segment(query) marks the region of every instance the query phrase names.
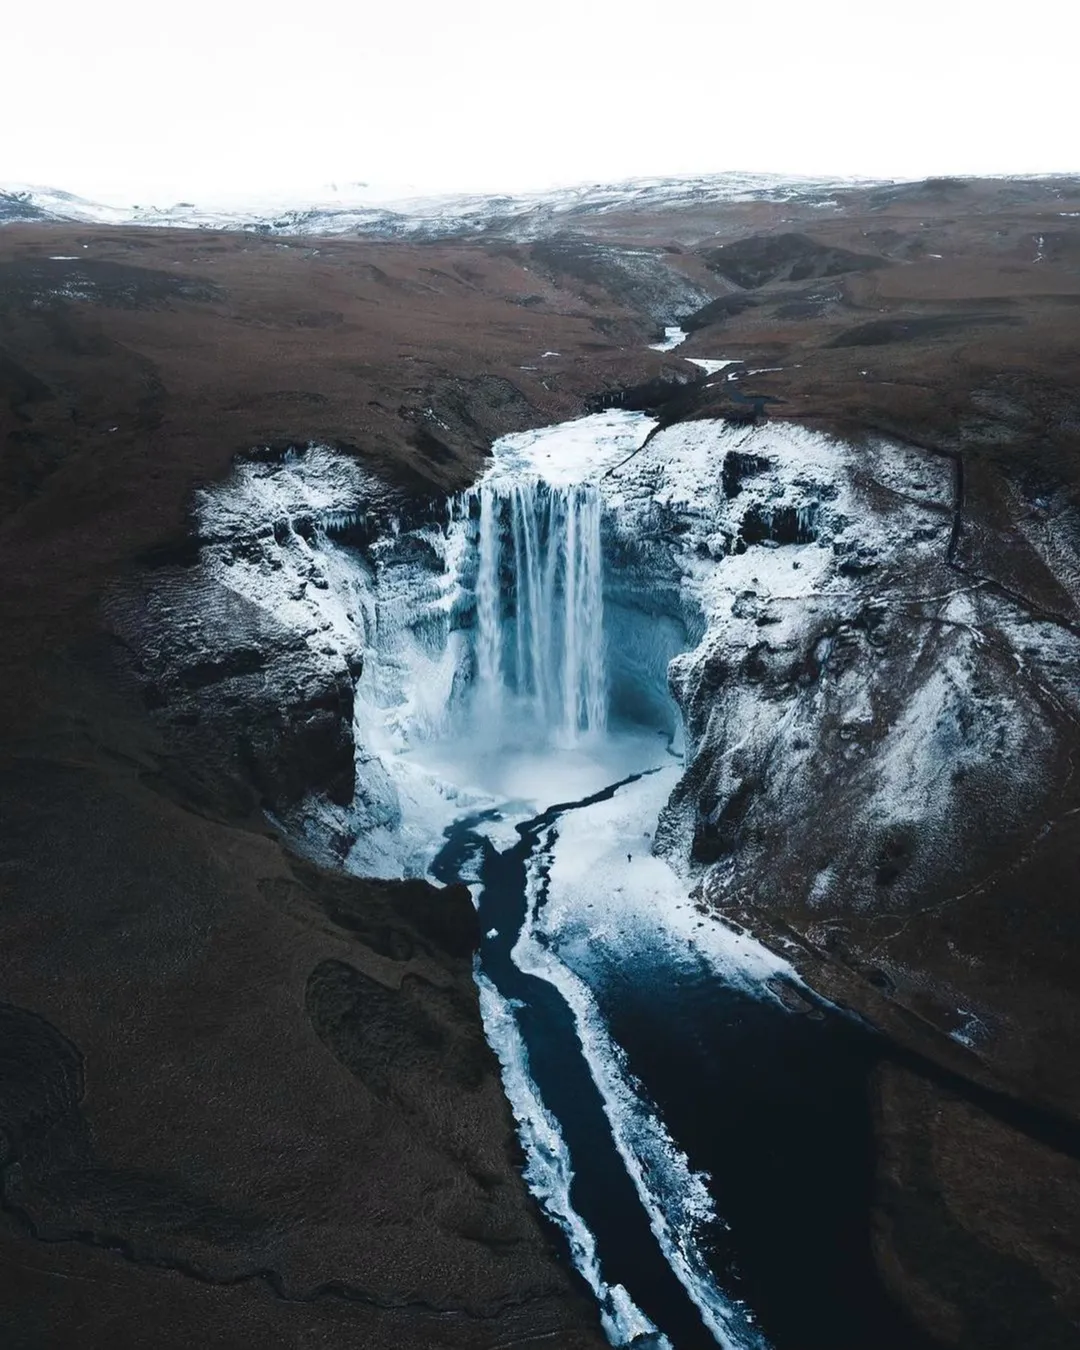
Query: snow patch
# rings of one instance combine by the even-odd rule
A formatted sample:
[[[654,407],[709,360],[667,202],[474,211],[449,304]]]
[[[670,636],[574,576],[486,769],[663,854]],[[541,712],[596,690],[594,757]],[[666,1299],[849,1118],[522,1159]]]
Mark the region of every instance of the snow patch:
[[[707,375],[712,375],[732,365],[742,364],[739,360],[731,359],[691,358],[685,358],[691,363],[703,369]]]
[[[657,423],[645,413],[613,410],[544,428],[509,434],[496,441],[492,448],[492,460],[482,482],[531,475],[557,487],[595,481],[638,449]]]
[[[659,352],[665,352],[673,350],[685,340],[690,335],[677,325],[669,325],[664,328],[664,338],[660,343],[649,344],[650,349]]]
[[[592,986],[600,964],[615,972],[633,957],[649,951],[651,960],[662,959],[666,969],[691,971],[705,965],[723,983],[761,996],[770,978],[798,979],[791,966],[752,938],[711,920],[702,926],[700,911],[689,898],[690,880],[679,875],[670,861],[653,853],[653,835],[658,817],[683,773],[682,763],[672,761],[617,790],[610,799],[563,814],[550,856],[544,902],[535,925],[549,951],[572,948],[576,955],[564,958]]]

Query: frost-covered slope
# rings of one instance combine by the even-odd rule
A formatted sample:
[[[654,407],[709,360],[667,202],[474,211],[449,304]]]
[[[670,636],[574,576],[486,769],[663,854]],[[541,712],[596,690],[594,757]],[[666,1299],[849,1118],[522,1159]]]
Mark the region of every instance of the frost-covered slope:
[[[868,457],[819,434],[781,425],[742,430],[700,421],[669,428],[611,477],[608,491],[616,531],[644,576],[666,552],[679,572],[682,600],[701,609],[705,632],[697,647],[672,663],[671,678],[693,749],[690,771],[666,819],[666,844],[717,865],[717,884],[735,885],[745,870],[757,889],[782,876],[789,900],[796,866],[809,903],[826,909],[830,894],[871,906],[888,894],[890,909],[961,864],[982,796],[1010,781],[997,821],[999,831],[1018,821],[1044,788],[1043,771],[1053,749],[1046,699],[1076,700],[1061,646],[1076,643],[1025,618],[1013,605],[947,567],[946,547],[952,522],[951,464],[883,443]],[[818,848],[802,833],[825,797],[834,818],[822,866],[821,820],[813,822]]]
[[[623,593],[658,594],[657,579],[669,576],[669,602],[701,617],[700,641],[670,664],[671,687],[682,711],[688,744],[687,770],[661,816],[655,844],[663,854],[700,869],[704,900],[783,944],[789,935],[839,959],[869,991],[880,990],[952,1040],[976,1048],[1003,1069],[1038,1079],[1049,1032],[1067,1007],[1068,992],[1027,959],[1056,919],[1048,897],[1017,895],[1008,878],[1037,855],[1072,811],[1065,796],[1073,771],[1069,749],[1080,717],[1080,635],[1068,623],[1038,611],[950,557],[956,522],[953,463],[883,442],[863,450],[784,424],[741,430],[706,421],[669,427],[608,480],[612,528],[624,561]]]

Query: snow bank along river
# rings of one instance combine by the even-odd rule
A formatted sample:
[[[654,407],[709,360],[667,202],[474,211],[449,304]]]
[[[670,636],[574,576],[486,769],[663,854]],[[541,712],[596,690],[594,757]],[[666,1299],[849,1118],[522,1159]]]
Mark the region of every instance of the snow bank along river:
[[[573,1263],[594,1292],[612,1345],[731,1348],[889,1345],[888,1311],[872,1270],[866,1212],[871,1163],[865,1101],[866,1044],[804,991],[783,959],[713,918],[696,898],[690,815],[671,794],[699,754],[720,758],[769,733],[776,711],[750,698],[701,714],[702,663],[727,642],[744,642],[771,597],[787,602],[769,636],[797,631],[803,608],[845,585],[836,560],[865,548],[845,447],[816,434],[779,425],[748,429],[701,421],[659,431],[644,414],[612,412],[500,440],[480,481],[419,524],[371,514],[381,490],[352,459],[317,445],[277,462],[249,462],[199,503],[203,538],[258,537],[252,548],[208,553],[226,584],[303,634],[314,652],[356,674],[356,799],[344,810],[313,798],[292,825],[312,849],[362,875],[424,875],[471,885],[485,934],[476,967],[483,1016],[525,1148],[527,1184],[565,1237]],[[680,708],[697,699],[696,736],[687,744]],[[919,485],[947,499],[948,482]]]

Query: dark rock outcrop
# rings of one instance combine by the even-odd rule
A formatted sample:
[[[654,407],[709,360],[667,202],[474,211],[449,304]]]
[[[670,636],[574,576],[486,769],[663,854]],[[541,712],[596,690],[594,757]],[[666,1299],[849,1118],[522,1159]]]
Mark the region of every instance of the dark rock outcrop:
[[[716,328],[722,326],[725,320],[735,317],[755,308],[759,301],[739,292],[733,294],[721,296],[697,310],[682,321],[682,327],[686,332],[691,333],[707,328]]]
[[[291,859],[271,837],[237,826],[228,791],[211,804],[218,820],[192,813],[187,785],[147,735],[135,706],[110,705],[109,735],[123,734],[127,759],[83,755],[83,763],[6,764],[1,777],[8,1003],[0,1007],[0,1322],[8,1345],[65,1344],[87,1280],[96,1288],[84,1344],[159,1344],[301,1345],[314,1333],[342,1346],[490,1347],[512,1341],[599,1346],[592,1314],[522,1196],[512,1129],[496,1063],[483,1038],[470,966],[477,925],[467,892],[433,890],[423,883],[365,883]]]
[[[806,235],[797,233],[782,233],[773,235],[753,235],[708,251],[702,255],[711,270],[743,289],[757,289],[771,283],[838,276],[854,272],[874,270],[888,265],[881,257],[833,246],[824,245]],[[700,311],[695,328],[718,317],[718,313],[710,312],[708,321]]]
[[[354,783],[353,676],[345,660],[319,651],[266,610],[225,587],[198,567],[185,569],[159,569],[113,595],[107,605],[110,627],[122,644],[122,663],[154,718],[168,728],[171,743],[199,777],[219,791],[226,781],[240,799],[254,791],[254,804],[283,815],[313,793],[344,806],[352,800]]]

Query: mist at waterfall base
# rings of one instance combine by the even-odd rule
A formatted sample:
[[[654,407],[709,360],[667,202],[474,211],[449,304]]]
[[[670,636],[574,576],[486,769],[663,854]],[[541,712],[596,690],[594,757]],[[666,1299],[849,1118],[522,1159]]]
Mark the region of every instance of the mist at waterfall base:
[[[674,749],[680,721],[664,685],[666,664],[683,643],[671,622],[619,624],[617,633],[605,626],[604,579],[601,532],[602,502],[596,483],[552,483],[528,476],[486,479],[448,504],[450,527],[464,527],[469,539],[464,582],[475,597],[468,684],[440,736],[413,744],[409,752],[414,763],[500,800],[505,820],[523,818],[558,801],[577,800],[636,771],[666,762]],[[640,678],[612,680],[610,648],[620,647]],[[643,684],[649,686],[644,718],[640,717]]]

